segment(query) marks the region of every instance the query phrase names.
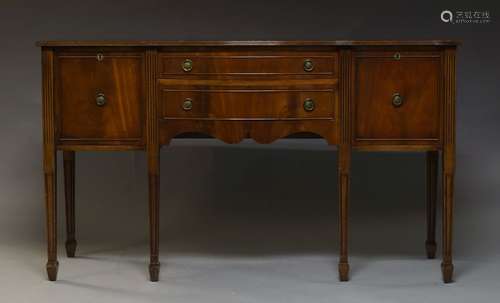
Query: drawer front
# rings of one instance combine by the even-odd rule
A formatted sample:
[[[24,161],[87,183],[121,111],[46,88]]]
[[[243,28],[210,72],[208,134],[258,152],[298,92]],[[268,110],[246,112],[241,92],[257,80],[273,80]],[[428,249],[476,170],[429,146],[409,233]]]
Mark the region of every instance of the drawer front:
[[[208,119],[212,120],[225,119],[231,120],[244,119],[268,119],[273,120],[296,119],[333,119],[335,115],[338,97],[335,87],[329,86],[316,87],[306,86],[278,87],[253,86],[239,87],[233,83],[232,87],[207,85],[193,86],[161,86],[160,91],[161,116],[167,119]]]
[[[244,54],[240,53],[222,52],[201,52],[196,53],[190,52],[168,53],[161,54],[161,76],[166,77],[177,75],[187,76],[194,75],[217,76],[260,75],[258,76],[269,75],[321,75],[325,76],[337,74],[338,64],[337,54],[333,52],[261,52]]]
[[[141,140],[142,134],[142,108],[141,101],[143,82],[142,55],[138,53],[61,53],[57,59],[57,74],[58,108],[60,120],[60,140],[73,140],[77,141],[86,140]]]
[[[371,52],[372,53],[358,53],[355,57],[355,112],[354,139],[359,142],[391,140],[420,141],[438,141],[440,137],[440,122],[441,106],[439,90],[440,84],[440,53]]]

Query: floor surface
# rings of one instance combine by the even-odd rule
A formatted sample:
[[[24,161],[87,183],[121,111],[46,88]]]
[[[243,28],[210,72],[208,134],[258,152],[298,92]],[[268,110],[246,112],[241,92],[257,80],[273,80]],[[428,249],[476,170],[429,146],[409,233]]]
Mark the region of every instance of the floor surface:
[[[121,302],[212,302],[217,303],[232,302],[317,302],[416,302],[497,302],[500,297],[500,281],[497,275],[500,271],[500,262],[472,261],[456,260],[456,283],[444,285],[441,281],[439,260],[427,260],[423,256],[405,255],[399,258],[393,255],[355,256],[351,258],[352,274],[351,281],[342,283],[337,280],[336,263],[337,256],[333,254],[297,253],[292,255],[282,254],[240,254],[230,255],[214,253],[197,254],[179,253],[161,254],[162,268],[159,283],[149,282],[147,274],[147,246],[141,244],[109,249],[82,245],[75,259],[67,259],[61,247],[59,277],[57,282],[46,281],[44,268],[45,256],[44,244],[28,245],[23,244],[0,247],[0,284],[1,302],[86,302]]]

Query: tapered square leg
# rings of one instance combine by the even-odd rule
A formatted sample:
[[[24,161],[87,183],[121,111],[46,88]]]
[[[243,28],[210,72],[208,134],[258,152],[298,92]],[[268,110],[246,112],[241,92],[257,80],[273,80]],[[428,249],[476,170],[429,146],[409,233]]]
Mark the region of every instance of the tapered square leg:
[[[338,165],[338,178],[339,186],[338,184],[339,196],[339,229],[340,251],[340,257],[338,267],[340,281],[349,281],[348,245],[348,209],[350,185],[350,168],[351,148],[348,144],[339,146]]]
[[[443,219],[442,227],[443,231],[443,258],[441,267],[442,269],[443,280],[445,283],[449,283],[453,281],[453,271],[454,267],[452,261],[452,240],[453,218],[454,190],[454,155],[449,153],[455,153],[451,150],[445,150],[443,154],[443,207],[442,213]]]
[[[453,282],[453,278],[454,266],[451,262],[445,264],[444,261],[441,265],[443,280],[444,283],[451,283]]]
[[[160,263],[157,260],[156,263],[152,263],[155,261],[151,261],[149,265],[149,267],[150,281],[154,282],[158,282],[159,280]]]
[[[444,121],[443,140],[442,163],[442,182],[443,202],[442,215],[443,219],[442,226],[442,255],[442,265],[441,265],[443,280],[446,284],[453,281],[452,245],[453,214],[454,200],[454,185],[455,163],[455,51],[452,47],[444,50],[443,58],[444,76],[445,81],[444,84]]]
[[[159,201],[158,196],[159,188],[158,190],[159,177],[158,175],[150,174],[149,177],[149,196],[150,194],[149,203],[150,225],[150,266],[149,264],[150,280],[153,281],[159,281],[159,271],[160,267],[159,258]]]
[[[156,50],[147,50],[145,56],[145,65],[146,75],[150,75],[146,92],[146,118],[147,123],[146,128],[146,145],[148,168],[149,206],[150,253],[150,261],[149,268],[150,280],[154,282],[159,280],[160,263],[159,260],[159,189],[160,167],[160,152],[158,123],[159,119],[157,104],[157,90],[156,83],[158,76],[158,55]]]
[[[426,172],[427,176],[426,180],[427,188],[427,209],[426,207],[427,215],[426,213],[427,221],[427,236],[425,244],[427,258],[434,259],[436,254],[436,242],[435,238],[436,230],[436,216],[437,186],[438,182],[437,178],[438,172],[438,151],[430,151],[426,153]]]
[[[57,182],[56,173],[56,159],[57,153],[55,143],[56,139],[54,111],[54,89],[53,85],[54,71],[54,54],[52,50],[48,49],[42,49],[42,106],[43,138],[43,163],[46,216],[47,253],[48,259],[46,265],[47,276],[50,281],[55,281],[57,278],[58,267],[57,252],[57,213],[56,186]]]
[[[63,154],[64,176],[65,195],[66,227],[66,232],[67,236],[65,245],[66,251],[68,257],[74,257],[76,249],[77,243],[75,237],[75,151],[64,151]]]
[[[58,261],[55,261],[51,260],[53,261],[48,261],[46,265],[46,269],[48,278],[50,281],[56,281],[57,279],[58,269],[59,265]]]
[[[56,193],[56,182],[55,165],[53,173],[45,173],[45,187],[46,217],[47,245],[48,259],[46,267],[48,278],[51,282],[57,280],[58,267],[57,252],[57,216]],[[55,158],[54,160],[54,166],[55,164]]]

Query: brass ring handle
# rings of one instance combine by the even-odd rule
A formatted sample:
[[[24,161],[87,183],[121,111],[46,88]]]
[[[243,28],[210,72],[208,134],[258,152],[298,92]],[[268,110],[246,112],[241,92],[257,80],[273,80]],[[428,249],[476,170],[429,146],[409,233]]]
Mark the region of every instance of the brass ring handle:
[[[393,94],[392,99],[392,105],[395,107],[399,107],[403,105],[403,98],[400,94],[400,93],[397,92]]]
[[[308,98],[304,101],[303,106],[304,110],[308,112],[310,112],[314,110],[315,108],[315,103],[313,99],[309,98]]]
[[[182,104],[182,109],[185,111],[189,111],[191,110],[193,105],[192,103],[192,99],[190,98],[186,98]]]
[[[104,93],[97,93],[96,98],[96,105],[100,107],[104,106],[107,102],[107,101],[105,97]]]
[[[401,54],[398,52],[396,52],[393,56],[394,59],[396,60],[400,60],[401,58]]]
[[[185,59],[182,64],[182,68],[184,72],[190,72],[193,68],[193,61],[190,59]]]
[[[304,71],[309,72],[310,72],[314,69],[314,65],[311,59],[305,59],[303,65]]]

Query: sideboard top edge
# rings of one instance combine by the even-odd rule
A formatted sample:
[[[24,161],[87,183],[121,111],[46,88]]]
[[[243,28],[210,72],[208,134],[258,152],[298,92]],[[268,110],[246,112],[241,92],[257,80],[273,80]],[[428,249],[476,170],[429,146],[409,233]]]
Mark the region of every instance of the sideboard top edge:
[[[181,46],[181,47],[188,46],[457,46],[461,45],[461,41],[453,40],[336,40],[332,41],[320,40],[312,40],[308,41],[300,40],[274,41],[254,40],[256,41],[215,41],[193,40],[53,40],[51,41],[37,41],[35,46],[42,47],[107,47],[112,46],[125,47],[140,46],[144,47]]]

